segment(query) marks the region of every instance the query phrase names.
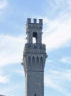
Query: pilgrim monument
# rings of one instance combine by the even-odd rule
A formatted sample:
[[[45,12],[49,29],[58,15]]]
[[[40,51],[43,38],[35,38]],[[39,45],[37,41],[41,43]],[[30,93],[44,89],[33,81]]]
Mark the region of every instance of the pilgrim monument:
[[[25,72],[25,96],[44,96],[44,70],[46,58],[47,57],[46,52],[46,48],[45,44],[42,44],[42,36],[43,20],[41,19],[39,19],[37,23],[37,19],[33,19],[33,23],[31,20],[31,18],[28,18],[27,21],[26,26],[27,42],[25,45],[24,51],[23,54],[23,62],[22,64],[24,68]],[[35,42],[34,43],[33,38],[35,38]]]

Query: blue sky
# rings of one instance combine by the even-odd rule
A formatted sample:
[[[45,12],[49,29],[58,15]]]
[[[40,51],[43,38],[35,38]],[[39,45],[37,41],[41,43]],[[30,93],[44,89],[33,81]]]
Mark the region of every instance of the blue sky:
[[[26,39],[26,28],[25,23],[26,25],[26,20],[28,17],[33,18],[38,18],[36,19],[42,18],[44,22],[43,33],[43,43],[47,44],[46,45],[47,52],[48,56],[48,59],[46,60],[45,73],[45,77],[44,84],[45,90],[44,92],[45,96],[71,96],[71,0],[0,0],[0,94],[2,94],[8,96],[25,96],[25,81],[24,70],[21,64],[22,60],[23,57],[22,57],[25,41],[26,43],[25,37]]]

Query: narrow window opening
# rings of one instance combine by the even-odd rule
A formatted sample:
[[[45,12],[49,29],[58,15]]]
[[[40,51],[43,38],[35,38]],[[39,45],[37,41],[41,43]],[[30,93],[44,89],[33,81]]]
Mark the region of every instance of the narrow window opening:
[[[41,68],[43,68],[43,57],[41,57],[40,60]]]
[[[37,39],[37,32],[33,32],[33,43],[36,43]]]
[[[35,58],[37,59],[37,63],[39,63],[39,57]]]
[[[35,63],[35,57],[33,55],[32,59],[32,63]]]
[[[43,57],[42,58],[41,56],[40,61],[43,65]]]

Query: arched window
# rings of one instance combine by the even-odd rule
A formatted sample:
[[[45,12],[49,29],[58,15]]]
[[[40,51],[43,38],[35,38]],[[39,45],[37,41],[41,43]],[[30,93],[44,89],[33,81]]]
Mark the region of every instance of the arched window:
[[[39,57],[37,55],[36,60],[36,62],[39,63]]]
[[[35,63],[35,57],[33,55],[32,59],[32,63]]]
[[[43,57],[40,57],[40,62],[44,63],[43,62]]]
[[[43,67],[43,57],[40,57],[40,58],[41,70]]]

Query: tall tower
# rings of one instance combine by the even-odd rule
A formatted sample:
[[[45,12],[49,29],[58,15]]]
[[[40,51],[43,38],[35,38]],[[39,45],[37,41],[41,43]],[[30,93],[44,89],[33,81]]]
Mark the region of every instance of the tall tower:
[[[27,43],[25,45],[23,56],[23,64],[25,72],[25,76],[26,92],[26,96],[44,96],[44,68],[47,55],[46,54],[46,48],[44,44],[42,44],[42,36],[43,20],[41,19],[40,18],[38,24],[36,19],[32,20],[34,21],[32,23],[30,18],[27,19],[26,29],[27,39]],[[33,42],[33,38],[35,38],[35,43]]]

